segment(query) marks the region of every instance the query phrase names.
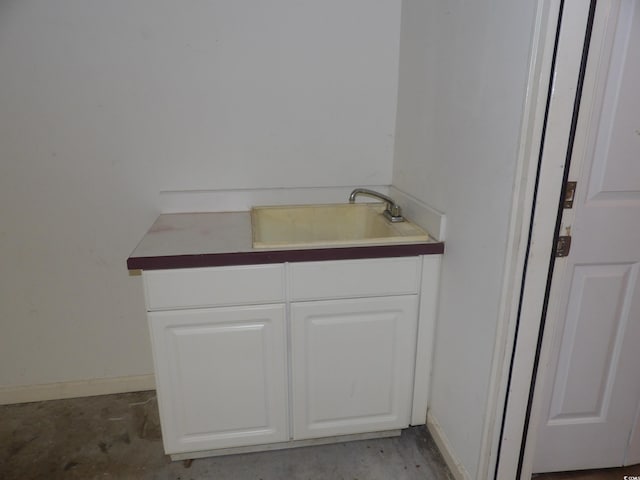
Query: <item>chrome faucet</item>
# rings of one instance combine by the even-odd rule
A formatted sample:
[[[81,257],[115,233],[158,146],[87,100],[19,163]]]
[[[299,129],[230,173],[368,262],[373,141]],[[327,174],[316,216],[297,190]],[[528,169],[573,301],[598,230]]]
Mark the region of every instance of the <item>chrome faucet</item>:
[[[383,214],[388,220],[394,223],[405,221],[401,213],[401,209],[399,205],[397,205],[393,199],[385,195],[369,189],[361,188],[356,188],[351,193],[349,197],[349,203],[355,203],[356,197],[359,195],[364,195],[380,199],[381,200],[386,203],[386,208]]]

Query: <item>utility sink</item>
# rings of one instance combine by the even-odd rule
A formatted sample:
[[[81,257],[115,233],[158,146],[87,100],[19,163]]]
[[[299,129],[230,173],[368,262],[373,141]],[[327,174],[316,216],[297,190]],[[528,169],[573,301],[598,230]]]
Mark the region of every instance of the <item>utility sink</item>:
[[[382,203],[361,203],[359,204],[343,204],[254,207],[251,212],[253,247],[257,249],[276,248],[322,247],[358,245],[411,243],[428,241],[429,237],[427,233],[414,224],[408,221],[392,223],[382,215],[386,205]]]

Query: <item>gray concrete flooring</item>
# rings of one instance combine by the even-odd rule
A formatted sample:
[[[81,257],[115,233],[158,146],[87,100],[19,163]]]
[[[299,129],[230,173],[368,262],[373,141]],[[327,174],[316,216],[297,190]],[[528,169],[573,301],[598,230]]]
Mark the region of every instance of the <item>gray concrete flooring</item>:
[[[235,480],[448,480],[452,478],[426,429],[422,427],[407,428],[401,437],[341,443],[332,445],[299,448],[277,451],[197,459],[192,462],[173,462],[163,453],[155,391],[0,406],[0,480],[54,479],[124,479],[193,480],[200,479]]]

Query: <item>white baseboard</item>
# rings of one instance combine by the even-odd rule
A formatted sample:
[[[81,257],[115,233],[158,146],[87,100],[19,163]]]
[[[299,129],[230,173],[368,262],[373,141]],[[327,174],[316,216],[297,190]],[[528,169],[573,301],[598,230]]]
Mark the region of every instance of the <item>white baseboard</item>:
[[[82,381],[64,382],[47,384],[10,386],[0,387],[0,405],[81,397],[151,390],[155,389],[155,383],[154,374],[111,378],[95,379]]]
[[[458,460],[446,436],[439,423],[429,411],[427,414],[427,427],[446,463],[455,479],[456,480],[471,480],[471,477],[465,467]]]

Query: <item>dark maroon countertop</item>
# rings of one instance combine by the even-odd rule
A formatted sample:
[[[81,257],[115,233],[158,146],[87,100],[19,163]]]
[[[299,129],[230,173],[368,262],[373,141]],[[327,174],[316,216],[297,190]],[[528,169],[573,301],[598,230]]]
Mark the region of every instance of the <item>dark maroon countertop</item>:
[[[430,241],[418,243],[350,246],[339,246],[328,248],[264,249],[254,249],[252,245],[250,213],[246,212],[231,212],[229,213],[186,213],[161,215],[152,226],[127,260],[127,267],[131,270],[151,270],[275,263],[374,258],[440,254],[444,253],[444,242]]]

